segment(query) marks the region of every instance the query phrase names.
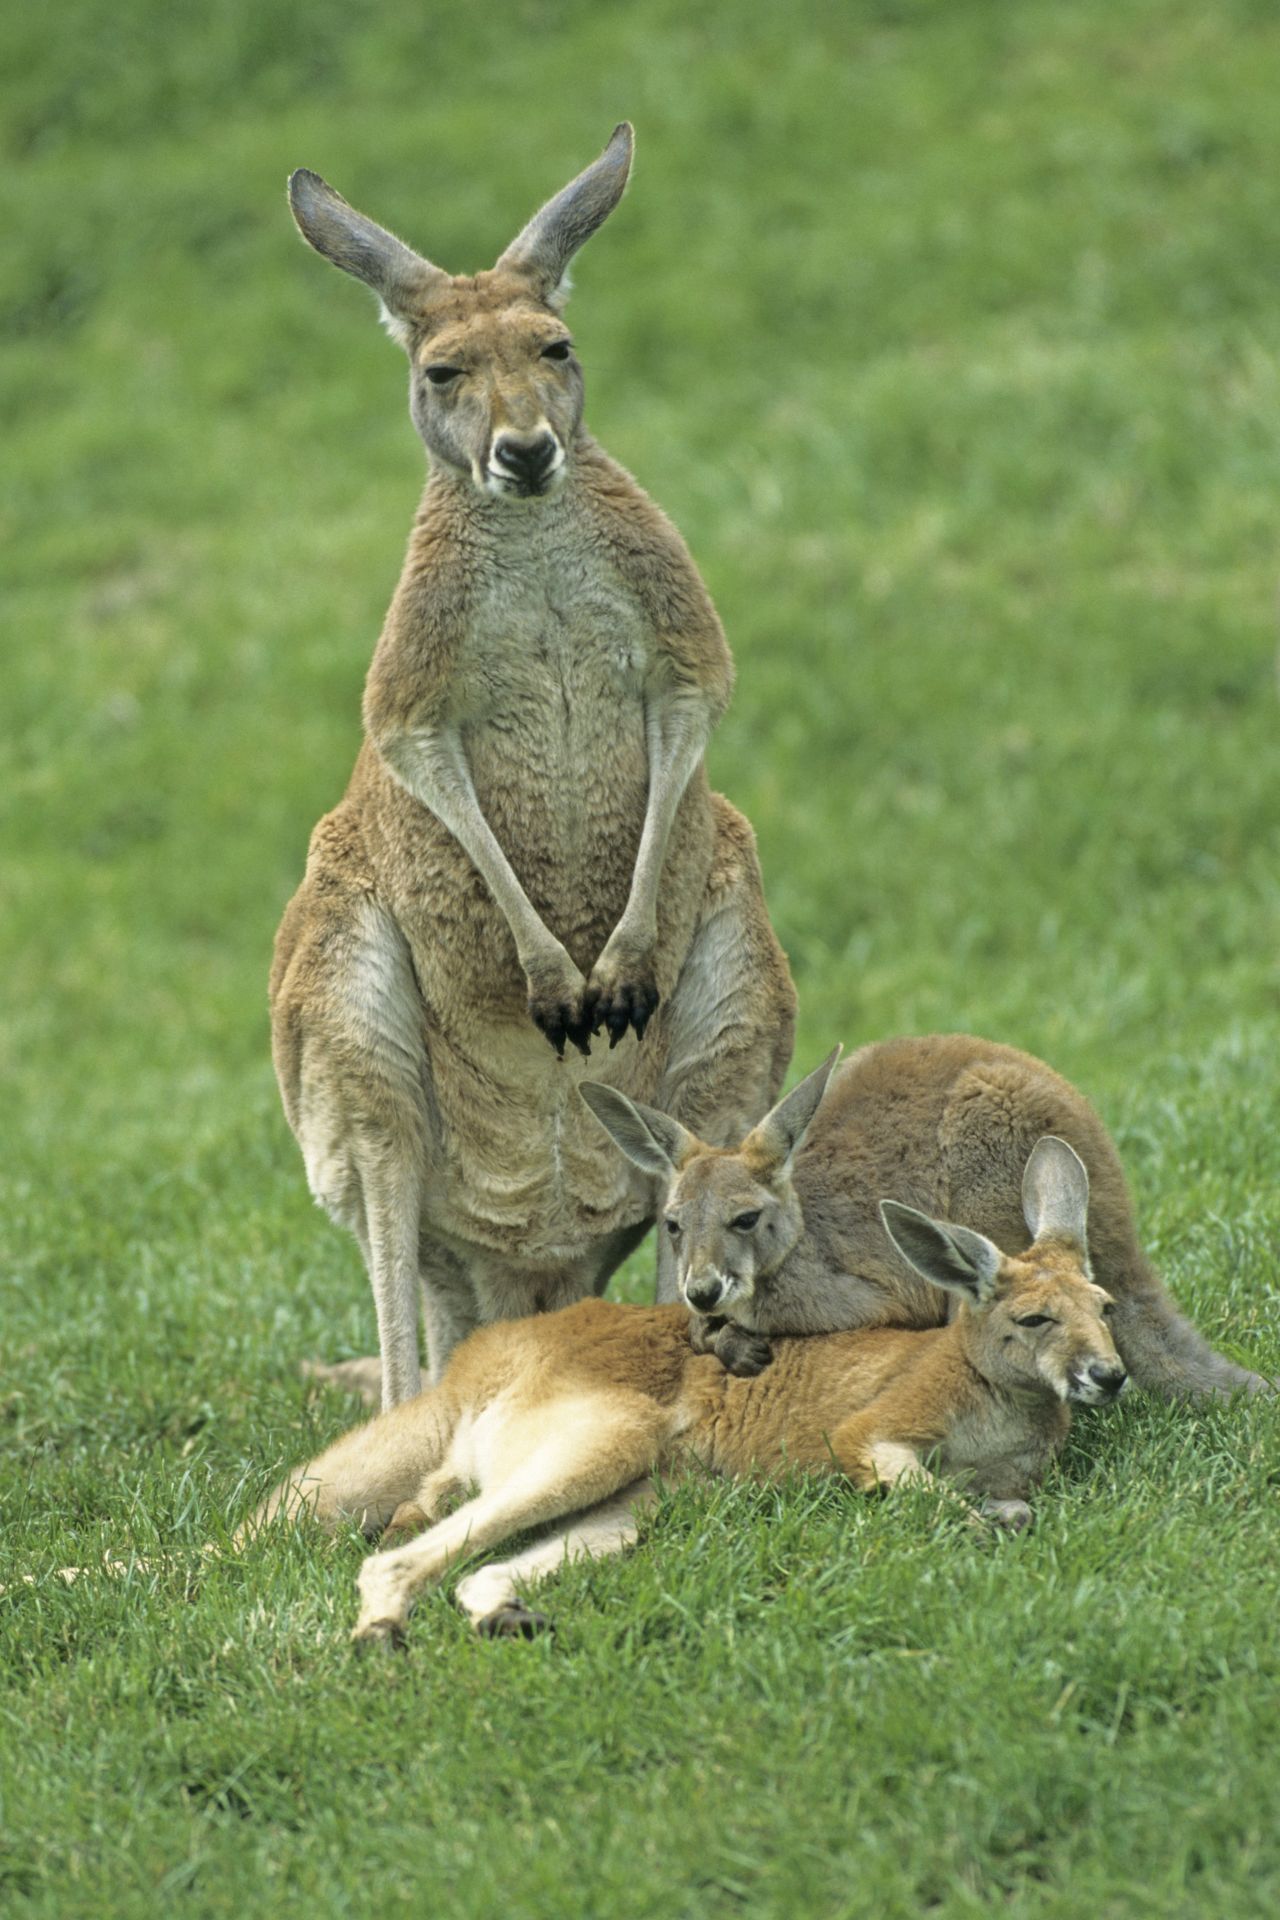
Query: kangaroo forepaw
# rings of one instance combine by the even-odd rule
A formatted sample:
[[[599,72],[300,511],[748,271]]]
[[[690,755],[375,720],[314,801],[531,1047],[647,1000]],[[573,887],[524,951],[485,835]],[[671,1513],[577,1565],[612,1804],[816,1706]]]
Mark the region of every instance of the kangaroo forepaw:
[[[585,994],[580,978],[576,985],[561,972],[550,978],[530,973],[529,978],[528,1010],[530,1017],[560,1058],[564,1058],[566,1040],[585,1056],[590,1054],[591,1020],[585,1010]]]
[[[739,1327],[729,1320],[713,1337],[711,1345],[726,1371],[738,1377],[750,1378],[760,1374],[773,1360],[773,1350],[768,1339],[761,1334]]]
[[[986,1498],[980,1504],[976,1512],[980,1521],[1005,1531],[1020,1532],[1029,1528],[1033,1521],[1032,1510],[1026,1502],[1019,1499],[1004,1499]]]
[[[592,1033],[607,1031],[611,1050],[623,1039],[629,1028],[634,1029],[638,1042],[642,1037],[660,1000],[651,964],[647,961],[625,967],[611,965],[603,955],[588,983],[583,1003],[583,1013]]]
[[[428,1516],[416,1502],[406,1501],[398,1506],[381,1535],[379,1544],[381,1549],[400,1544],[421,1534],[430,1524]]]

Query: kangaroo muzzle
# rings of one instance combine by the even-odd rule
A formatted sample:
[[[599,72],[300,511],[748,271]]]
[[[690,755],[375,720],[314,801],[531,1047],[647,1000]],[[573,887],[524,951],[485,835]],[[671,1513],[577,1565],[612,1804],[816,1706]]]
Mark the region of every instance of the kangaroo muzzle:
[[[489,479],[502,491],[513,493],[520,497],[531,497],[547,492],[564,464],[564,453],[560,442],[548,427],[531,434],[500,433],[493,439],[487,465]]]
[[[688,1279],[681,1285],[687,1305],[695,1311],[706,1314],[713,1312],[724,1299],[729,1289],[728,1284],[722,1276],[712,1273]]]
[[[1071,1374],[1069,1398],[1088,1404],[1109,1404],[1117,1399],[1128,1383],[1128,1373],[1118,1358],[1114,1361],[1094,1361]]]

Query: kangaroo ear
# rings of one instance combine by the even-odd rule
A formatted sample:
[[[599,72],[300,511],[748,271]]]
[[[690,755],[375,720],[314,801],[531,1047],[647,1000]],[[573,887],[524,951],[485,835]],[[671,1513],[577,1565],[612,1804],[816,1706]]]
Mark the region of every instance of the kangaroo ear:
[[[1002,1261],[1000,1250],[986,1236],[959,1225],[938,1221],[902,1203],[886,1199],[879,1202],[879,1210],[887,1235],[897,1251],[916,1272],[933,1284],[963,1296],[975,1304],[983,1304],[992,1298]]]
[[[298,227],[309,244],[336,265],[371,287],[379,295],[387,328],[402,345],[408,342],[408,323],[420,313],[425,299],[449,277],[353,207],[317,174],[304,168],[291,174],[288,189],[291,210]]]
[[[1079,1155],[1064,1139],[1047,1134],[1038,1140],[1028,1159],[1022,1182],[1022,1202],[1025,1221],[1034,1241],[1047,1237],[1071,1239],[1087,1252],[1088,1173]]]
[[[678,1170],[699,1149],[699,1140],[670,1116],[633,1102],[617,1090],[597,1082],[585,1081],[579,1085],[580,1094],[596,1118],[627,1157],[643,1170],[667,1178]]]
[[[803,1080],[759,1122],[744,1141],[742,1152],[750,1154],[755,1171],[767,1178],[787,1169],[799,1150],[824,1096],[832,1073],[843,1049],[837,1046],[818,1067]]]
[[[618,204],[627,182],[633,153],[633,130],[625,121],[616,128],[605,149],[593,163],[540,209],[498,259],[497,267],[525,274],[533,283],[540,298],[558,310],[565,304],[570,288],[567,271],[571,259]]]

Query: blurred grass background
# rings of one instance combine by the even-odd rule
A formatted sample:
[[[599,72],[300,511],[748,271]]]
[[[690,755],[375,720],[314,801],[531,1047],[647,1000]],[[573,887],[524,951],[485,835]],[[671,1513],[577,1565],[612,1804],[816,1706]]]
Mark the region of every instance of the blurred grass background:
[[[1262,0],[862,0],[725,7],[512,0],[500,7],[65,0],[55,15],[12,8],[1,25],[0,387],[5,610],[0,708],[3,1575],[115,1548],[220,1538],[253,1486],[342,1426],[343,1403],[303,1396],[297,1358],[370,1349],[373,1315],[356,1251],[312,1209],[269,1073],[264,987],[271,937],[317,816],[340,795],[359,737],[359,692],[422,480],[399,361],[364,294],[304,251],[283,204],[287,171],[304,163],[453,271],[488,265],[527,215],[632,117],[639,160],[626,202],[578,263],[573,311],[593,430],[677,519],[719,603],[740,670],[711,774],[750,815],[803,1005],[797,1064],[885,1032],[969,1027],[1042,1052],[1093,1096],[1121,1141],[1151,1248],[1212,1338],[1277,1369],[1276,511],[1280,372],[1275,165],[1280,19]],[[1280,1894],[1267,1718],[1275,1725],[1275,1414],[1258,1408],[1190,1419],[1135,1400],[1110,1422],[1084,1422],[1034,1538],[990,1556],[951,1537],[926,1505],[856,1514],[835,1492],[680,1489],[641,1556],[561,1583],[557,1650],[472,1648],[442,1602],[420,1608],[407,1669],[369,1677],[341,1649],[357,1556],[281,1546],[188,1587],[189,1569],[0,1599],[10,1691],[0,1765],[0,1886],[33,1913],[272,1912],[288,1898],[334,1913],[725,1914],[1271,1912]],[[647,1249],[622,1284],[644,1295]]]

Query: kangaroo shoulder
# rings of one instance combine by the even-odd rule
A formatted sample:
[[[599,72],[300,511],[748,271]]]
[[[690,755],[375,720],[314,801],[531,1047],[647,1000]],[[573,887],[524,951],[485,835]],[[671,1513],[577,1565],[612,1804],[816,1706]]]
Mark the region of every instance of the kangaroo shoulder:
[[[367,679],[364,696],[364,725],[372,738],[422,718],[441,719],[463,655],[468,626],[478,599],[484,592],[491,566],[484,541],[462,505],[429,485],[414,524],[401,574],[386,616]]]
[[[657,636],[700,680],[716,674],[728,679],[730,668],[728,651],[711,597],[680,533],[668,517],[625,470],[593,445],[583,455],[584,498],[596,535],[617,572],[640,603]]]

